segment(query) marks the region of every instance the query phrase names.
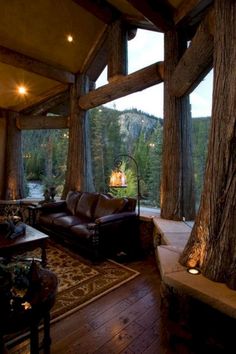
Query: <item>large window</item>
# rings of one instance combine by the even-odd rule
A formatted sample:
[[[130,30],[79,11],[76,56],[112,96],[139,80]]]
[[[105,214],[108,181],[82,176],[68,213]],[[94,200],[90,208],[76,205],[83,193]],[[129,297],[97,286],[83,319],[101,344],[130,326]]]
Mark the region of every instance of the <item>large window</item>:
[[[23,149],[24,171],[26,195],[31,198],[42,198],[45,191],[51,187],[56,187],[57,196],[60,196],[62,192],[65,179],[68,143],[68,132],[65,128],[61,130],[29,130],[23,131]]]
[[[126,174],[128,184],[127,189],[123,189],[109,190],[109,179],[114,163],[115,158],[120,154],[130,154],[138,163],[141,180],[141,205],[145,205],[151,207],[159,207],[159,198],[161,166],[162,150],[162,119],[150,115],[135,109],[123,111],[123,112],[105,107],[100,107],[90,111],[90,126],[91,140],[92,166],[95,189],[100,192],[111,192],[121,196],[125,195],[132,196],[137,196],[137,173],[135,164],[129,160],[123,159],[123,163],[122,168]]]
[[[191,107],[192,111],[192,125],[193,151],[194,173],[195,188],[196,200],[196,206],[198,209],[204,180],[206,159],[207,155],[208,141],[209,130],[211,117],[212,103],[213,69],[204,79],[192,93],[190,96]]]

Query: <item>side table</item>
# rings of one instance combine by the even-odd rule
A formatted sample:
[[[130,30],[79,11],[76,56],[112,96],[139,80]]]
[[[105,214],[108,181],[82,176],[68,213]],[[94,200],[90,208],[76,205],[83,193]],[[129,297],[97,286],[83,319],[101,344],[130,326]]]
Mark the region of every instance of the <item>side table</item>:
[[[39,345],[39,326],[42,320],[43,321],[44,327],[44,335],[42,347],[45,354],[49,354],[51,341],[50,334],[50,311],[55,302],[58,282],[56,275],[52,272],[46,269],[40,269],[40,281],[37,288],[32,293],[30,304],[31,308],[27,309],[21,304],[12,308],[1,303],[0,304],[0,309],[1,313],[0,320],[0,353],[4,353],[4,344],[5,338],[4,336],[22,331],[30,330],[30,354],[38,354],[41,348]]]
[[[34,227],[36,225],[37,221],[37,216],[39,212],[42,207],[41,205],[29,205],[28,208],[28,215],[29,225],[33,226]]]

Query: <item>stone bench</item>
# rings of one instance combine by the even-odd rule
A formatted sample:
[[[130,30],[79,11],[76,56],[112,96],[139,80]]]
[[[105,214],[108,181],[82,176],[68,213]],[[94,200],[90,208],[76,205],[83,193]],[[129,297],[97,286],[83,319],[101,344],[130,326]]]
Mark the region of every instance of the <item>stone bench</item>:
[[[154,217],[153,220],[154,225],[155,229],[154,234],[154,246],[163,245],[161,244],[173,246],[180,248],[182,250],[184,247],[190,235],[192,229],[193,223],[194,222],[175,221],[162,219],[159,217]]]
[[[166,220],[156,217],[153,220],[155,226],[154,237],[154,243],[156,258],[162,279],[165,285],[175,289],[176,292],[180,294],[188,295],[209,305],[214,308],[231,317],[236,318],[236,291],[229,289],[225,284],[212,281],[200,274],[198,275],[193,275],[188,273],[186,267],[183,267],[179,262],[179,257],[190,235],[193,224],[193,222],[182,222]]]

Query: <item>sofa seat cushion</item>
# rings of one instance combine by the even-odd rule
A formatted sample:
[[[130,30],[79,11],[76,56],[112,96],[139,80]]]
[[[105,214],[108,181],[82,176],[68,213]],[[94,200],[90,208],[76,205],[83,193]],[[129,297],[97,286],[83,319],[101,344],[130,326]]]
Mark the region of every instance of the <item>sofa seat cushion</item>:
[[[90,220],[86,218],[82,218],[75,216],[71,215],[73,216],[63,216],[59,218],[54,219],[53,225],[57,227],[58,228],[67,229],[71,227],[72,226],[79,224],[83,224],[89,222]]]
[[[87,225],[85,224],[79,224],[81,225],[76,225],[72,226],[70,230],[70,234],[76,239],[77,238],[81,240],[79,241],[85,242],[83,243],[88,242],[89,237],[90,239],[91,232],[87,227]]]
[[[68,215],[68,213],[64,212],[59,212],[57,213],[41,214],[39,217],[39,224],[48,225],[54,224],[53,223],[56,218],[58,218],[63,217]]]
[[[123,198],[109,198],[104,195],[101,194],[99,197],[97,205],[95,211],[94,215],[95,219],[108,215],[115,214],[113,213],[118,213],[123,211],[127,203],[127,199]]]

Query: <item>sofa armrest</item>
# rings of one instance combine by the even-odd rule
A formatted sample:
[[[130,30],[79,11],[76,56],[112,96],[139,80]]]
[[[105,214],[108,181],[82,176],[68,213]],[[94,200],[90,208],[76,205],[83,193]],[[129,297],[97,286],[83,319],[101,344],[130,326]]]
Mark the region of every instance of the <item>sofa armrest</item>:
[[[137,214],[134,212],[121,212],[123,213],[112,214],[98,218],[95,221],[96,225],[101,225],[109,223],[112,223],[118,221],[130,219],[137,218]]]
[[[63,201],[53,202],[51,202],[43,204],[42,205],[40,209],[41,212],[44,213],[52,213],[64,211],[66,210],[66,205],[67,205],[65,200],[61,200]]]
[[[95,230],[96,227],[96,223],[90,222],[92,223],[88,223],[87,226],[86,226],[88,230]]]

